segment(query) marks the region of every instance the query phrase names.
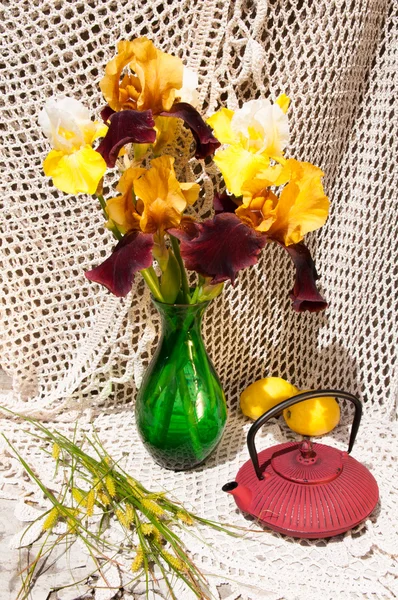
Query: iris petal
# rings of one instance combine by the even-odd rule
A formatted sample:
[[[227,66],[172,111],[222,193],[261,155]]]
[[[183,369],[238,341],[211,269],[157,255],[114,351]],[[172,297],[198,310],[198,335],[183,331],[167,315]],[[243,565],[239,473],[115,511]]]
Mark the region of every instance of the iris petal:
[[[313,312],[319,312],[325,310],[328,304],[320,294],[315,283],[318,278],[314,262],[308,249],[303,243],[299,243],[287,246],[280,244],[289,254],[293,262],[296,269],[296,273],[294,286],[290,296],[293,301],[293,309],[298,312],[302,312],[306,311]]]
[[[106,65],[105,74],[99,85],[105,99],[111,108],[118,112],[122,107],[119,89],[119,84],[121,76],[123,70],[134,57],[134,44],[130,41],[122,40],[118,42],[117,49],[117,55]]]
[[[83,193],[94,194],[101,179],[106,171],[106,163],[100,154],[88,145],[75,152],[67,154],[59,150],[51,150],[43,164],[43,169],[46,176],[52,177],[54,186],[66,193],[71,194]]]
[[[196,148],[195,157],[198,159],[202,159],[213,154],[220,145],[220,143],[214,136],[210,127],[205,122],[196,109],[189,104],[182,102],[173,105],[169,111],[160,113],[163,116],[173,117],[182,119],[191,131],[196,143]]]
[[[231,121],[235,111],[230,110],[226,108],[221,108],[220,110],[207,119],[207,123],[212,127],[217,138],[222,144],[233,144],[237,142],[237,138],[236,134],[232,131],[231,126]]]
[[[105,124],[106,123],[108,122],[110,118],[115,112],[109,105],[107,105],[101,110],[100,115],[101,117]]]
[[[158,116],[155,119],[156,137],[156,141],[153,147],[153,151],[155,156],[159,155],[164,148],[168,145],[172,144],[175,138],[178,123],[176,120]]]
[[[282,242],[286,245],[295,244],[301,241],[306,234],[323,226],[328,216],[329,201],[324,192],[322,183],[323,171],[312,164],[291,159],[287,161],[292,173],[291,180],[284,188],[275,209],[275,220],[268,232],[269,237]]]
[[[119,230],[123,233],[133,229],[139,229],[139,224],[140,216],[137,212],[133,200],[134,183],[140,176],[146,172],[144,168],[130,167],[124,171],[116,188],[121,195],[111,198],[107,201],[106,210],[110,219],[118,226]]]
[[[195,183],[181,183],[177,180],[173,166],[174,158],[165,155],[152,160],[150,169],[134,182],[134,191],[142,206],[140,225],[141,229],[147,233],[163,232],[170,228],[179,226],[183,214],[188,204],[193,204],[197,199],[199,192],[199,185]]]
[[[215,214],[224,213],[224,212],[229,213],[234,213],[236,209],[240,206],[241,202],[236,196],[228,194],[227,192],[220,193],[216,192],[213,198],[213,205]]]
[[[183,81],[183,64],[180,58],[164,52],[156,48],[152,42],[144,37],[136,39],[132,43],[134,53],[134,57],[130,65],[132,69],[136,74],[140,82],[140,92],[137,101],[137,109],[142,110],[151,109],[155,115],[159,114],[163,110],[169,110],[173,103],[176,95],[176,91],[182,87]]]
[[[191,224],[183,230],[173,229],[168,232],[181,240],[180,250],[187,268],[195,271],[206,277],[211,278],[211,284],[217,284],[230,279],[233,284],[239,270],[248,267],[257,263],[259,254],[266,243],[266,239],[264,235],[259,234],[243,223],[236,215],[230,213],[218,214],[213,218],[200,223]]]
[[[121,148],[128,143],[153,143],[156,138],[156,133],[154,129],[155,124],[151,110],[143,111],[125,110],[121,112],[112,114],[109,118],[110,122],[108,132],[98,147],[97,150],[103,157],[108,167],[114,167]]]
[[[99,283],[104,286],[117,297],[124,297],[130,292],[135,273],[152,265],[152,260],[153,236],[139,232],[133,231],[123,237],[117,245],[110,256],[100,265],[92,270],[85,273],[86,278],[92,281]]]
[[[231,145],[224,150],[218,151],[215,156],[214,161],[219,168],[224,178],[228,191],[237,196],[242,195],[244,182],[250,180],[255,177],[258,172],[268,168],[270,160],[266,157],[258,154],[254,154],[241,146],[235,145]]]

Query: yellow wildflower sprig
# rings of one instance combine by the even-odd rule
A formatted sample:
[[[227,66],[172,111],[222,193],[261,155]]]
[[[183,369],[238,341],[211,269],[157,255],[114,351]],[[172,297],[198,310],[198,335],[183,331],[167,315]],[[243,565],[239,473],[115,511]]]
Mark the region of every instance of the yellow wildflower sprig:
[[[60,456],[60,446],[56,443],[54,443],[52,449],[52,457],[56,460],[58,460]]]
[[[78,488],[74,487],[72,487],[71,492],[73,497],[78,504],[78,506],[86,507],[87,505],[87,494]]]
[[[111,475],[107,475],[105,479],[105,485],[108,492],[112,499],[116,497],[116,490],[115,481]]]
[[[136,577],[144,577],[148,583],[150,577],[156,582],[153,564],[158,566],[169,589],[170,597],[175,599],[171,576],[181,578],[198,598],[211,599],[205,578],[190,558],[188,551],[175,531],[182,527],[191,527],[197,523],[207,524],[212,527],[232,533],[219,524],[211,522],[189,512],[180,504],[172,501],[164,492],[154,492],[146,488],[122,469],[106,452],[98,438],[91,440],[86,437],[80,445],[66,438],[62,433],[49,431],[43,424],[32,419],[23,417],[36,426],[43,436],[35,434],[40,440],[51,444],[48,455],[53,456],[54,448],[57,448],[57,464],[64,469],[64,486],[57,498],[40,480],[31,468],[10,443],[10,445],[30,476],[37,484],[54,507],[46,514],[42,527],[47,536],[56,536],[51,530],[59,520],[67,524],[67,532],[58,536],[52,546],[47,544],[42,556],[50,554],[57,543],[65,537],[83,540],[99,571],[103,568],[96,558],[101,556],[101,563],[111,560],[120,549],[103,535],[111,518],[117,519],[126,536],[125,551],[135,546],[135,550],[131,558],[131,573]],[[28,578],[24,583],[21,598],[27,598],[36,577],[36,562],[28,567]],[[89,521],[96,507],[96,516],[102,516],[97,531],[93,531],[94,522]],[[98,459],[82,450],[82,443],[86,443],[96,452]],[[76,485],[77,480],[85,482],[86,490]],[[133,533],[138,534],[139,546],[133,541]],[[73,505],[69,507],[68,494]]]
[[[95,497],[95,493],[96,493],[94,488],[92,488],[87,495],[86,502],[86,514],[88,517],[92,516],[94,511]]]
[[[194,520],[189,513],[181,510],[176,513],[176,517],[181,520],[185,524],[190,526],[194,524]]]
[[[135,573],[141,570],[143,566],[144,562],[144,553],[141,547],[138,547],[136,555],[132,563],[131,568],[132,572]]]
[[[177,557],[169,552],[164,550],[161,553],[162,558],[177,572],[186,570],[186,566],[181,559]]]
[[[57,507],[53,507],[49,512],[42,526],[42,530],[45,531],[51,530],[57,523],[60,517],[60,513]]]

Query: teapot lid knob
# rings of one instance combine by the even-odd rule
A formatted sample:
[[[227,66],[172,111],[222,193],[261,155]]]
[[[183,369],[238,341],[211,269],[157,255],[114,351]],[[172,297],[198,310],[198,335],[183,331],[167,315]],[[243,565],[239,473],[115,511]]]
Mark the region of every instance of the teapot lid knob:
[[[296,459],[303,465],[310,465],[315,463],[317,459],[317,455],[313,447],[313,444],[311,440],[306,438],[299,445],[299,454]]]
[[[313,449],[313,444],[311,440],[309,439],[305,439],[301,442],[300,446],[300,450],[302,458],[313,458],[317,455]]]

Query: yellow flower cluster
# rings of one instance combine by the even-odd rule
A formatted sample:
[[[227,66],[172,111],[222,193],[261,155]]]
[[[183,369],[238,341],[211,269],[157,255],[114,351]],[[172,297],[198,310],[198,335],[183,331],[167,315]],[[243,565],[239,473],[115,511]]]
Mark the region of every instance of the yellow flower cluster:
[[[39,122],[53,147],[44,161],[44,170],[58,188],[69,193],[83,192],[97,195],[111,231],[119,243],[104,263],[86,273],[87,278],[103,285],[119,298],[129,294],[136,273],[141,272],[155,299],[169,304],[201,301],[206,298],[205,287],[191,291],[186,267],[207,278],[210,299],[222,291],[220,284],[229,279],[233,282],[238,271],[254,264],[267,241],[275,241],[286,246],[291,257],[306,234],[322,226],[327,219],[329,202],[322,185],[323,172],[317,166],[284,156],[290,137],[288,113],[290,100],[284,93],[273,102],[267,99],[250,100],[236,110],[221,108],[205,122],[195,107],[198,76],[184,66],[181,59],[158,49],[147,37],[119,41],[116,54],[108,63],[99,86],[107,103],[101,115],[107,125],[93,121],[88,111],[79,101],[63,96],[49,100],[39,115]],[[234,198],[220,195],[216,212],[226,212],[198,224],[189,216],[184,216],[185,210],[199,198],[199,184],[177,180],[173,156],[158,154],[167,146],[171,147],[181,120],[191,132],[197,160],[213,156],[224,178],[227,190]],[[323,310],[327,305],[316,290],[314,275],[307,276],[312,286],[294,283],[300,298],[294,305],[295,310]],[[115,193],[106,201],[102,195],[103,177],[107,167],[113,168],[117,163],[122,171]],[[117,493],[112,478],[106,477],[97,497],[107,507]],[[150,146],[154,156],[148,164],[142,162]],[[242,237],[228,236],[233,227]],[[100,137],[104,137],[95,151],[93,144]],[[233,253],[227,245],[236,244]],[[52,454],[59,460],[55,446]],[[221,241],[223,231],[228,242]],[[154,260],[161,273],[153,268]]]
[[[289,105],[289,98],[282,94],[273,105],[267,100],[255,100],[247,102],[240,110],[234,111],[223,108],[207,120],[217,137],[226,147],[217,151],[214,160],[222,172],[228,190],[236,196],[242,196],[242,204],[235,212],[245,222],[255,229],[288,246],[300,242],[305,234],[320,227],[325,223],[328,213],[329,201],[324,192],[321,180],[324,174],[320,169],[309,163],[285,158],[283,151],[289,140],[289,127],[286,113]],[[285,186],[279,197],[269,188],[279,186]]]
[[[243,204],[235,212],[242,220],[249,219],[253,227],[257,230],[268,234],[270,238],[280,241],[287,246],[298,243],[303,239],[305,234],[322,226],[326,220],[328,213],[329,201],[324,192],[321,180],[323,173],[319,168],[309,163],[288,159],[283,166],[279,165],[258,173],[252,180],[247,182],[242,186]],[[268,188],[271,186],[278,186],[286,183],[278,197]],[[278,176],[274,178],[271,171],[278,172]]]
[[[146,498],[143,498],[141,501],[142,505],[148,512],[157,516],[163,516],[165,512],[161,507],[161,506],[154,501]]]
[[[174,555],[167,551],[162,551],[162,555],[163,557],[166,561],[174,570],[179,571],[184,571],[185,569],[185,565],[183,561]]]
[[[93,515],[95,502],[96,492],[95,488],[92,488],[88,493],[86,501],[86,513],[88,517],[92,516]]]
[[[180,58],[158,50],[150,39],[143,37],[131,41],[121,40],[117,46],[117,55],[106,65],[105,74],[100,83],[100,88],[109,107],[116,112],[129,109],[139,111],[151,110],[155,118],[156,141],[154,145],[154,151],[157,155],[162,148],[174,139],[177,126],[177,119],[159,116],[162,111],[169,111],[175,101],[192,101],[198,83],[196,74],[185,68]],[[43,167],[46,175],[52,177],[55,187],[69,194],[85,193],[94,194],[106,170],[106,164],[103,158],[92,146],[97,138],[105,136],[108,129],[106,125],[91,120],[88,110],[79,101],[64,96],[49,99],[39,116],[39,123],[53,147],[44,162]],[[149,144],[140,144],[137,149],[143,156]]]
[[[105,478],[105,486],[108,492],[113,499],[116,495],[116,491],[115,482],[113,478],[109,473]]]
[[[56,443],[54,443],[52,447],[52,457],[56,460],[58,460],[60,456],[60,446]]]
[[[193,525],[194,523],[194,521],[191,516],[187,513],[182,511],[178,511],[175,516],[179,519],[184,523],[188,525]]]
[[[53,507],[48,514],[44,522],[43,521],[42,530],[44,531],[48,531],[52,529],[55,526],[59,519],[60,515],[57,507]]]
[[[136,555],[132,563],[131,568],[132,572],[135,573],[139,571],[142,567],[144,562],[144,555],[143,551],[141,547],[138,547]]]

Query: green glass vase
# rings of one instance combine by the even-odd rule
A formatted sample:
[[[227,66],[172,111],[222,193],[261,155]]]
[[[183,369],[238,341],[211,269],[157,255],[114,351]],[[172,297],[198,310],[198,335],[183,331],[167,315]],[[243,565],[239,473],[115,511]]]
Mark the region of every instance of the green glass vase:
[[[219,443],[225,427],[227,415],[225,396],[214,368],[206,352],[201,333],[201,321],[209,302],[191,305],[171,305],[153,301],[161,315],[162,327],[161,338],[154,356],[146,372],[136,400],[136,422],[139,433],[147,449],[157,463],[166,468],[174,470],[187,470],[199,465],[206,459]]]

